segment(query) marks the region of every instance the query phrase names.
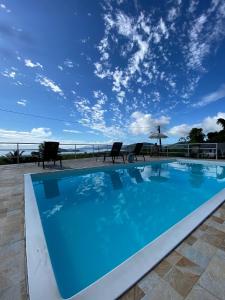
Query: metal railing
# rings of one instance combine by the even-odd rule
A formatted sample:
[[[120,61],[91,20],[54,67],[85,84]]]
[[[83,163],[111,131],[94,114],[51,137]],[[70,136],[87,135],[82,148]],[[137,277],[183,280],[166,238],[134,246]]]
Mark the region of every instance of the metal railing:
[[[166,145],[162,146],[158,154],[162,156],[173,157],[178,157],[176,156],[185,157],[208,158],[213,158],[218,159],[218,143],[199,143],[191,144],[185,143],[181,144],[177,143],[178,144]],[[110,151],[112,146],[111,144],[93,144],[85,143],[87,144],[75,143],[60,143],[59,148],[61,153],[65,156],[72,155],[71,159],[72,158],[76,159],[82,156],[87,156],[98,157],[101,153]],[[40,143],[34,142],[20,142],[16,143],[8,142],[0,142],[0,158],[6,156],[12,150],[11,157],[15,163],[19,163],[24,161],[24,158],[32,157],[31,154],[32,151],[38,151]],[[154,155],[153,145],[144,144],[143,151],[145,154]],[[132,152],[134,145],[123,145],[123,149],[128,152]],[[24,151],[22,158],[20,155],[21,151]],[[224,154],[225,152],[225,143],[224,145]],[[12,155],[14,151],[15,156]]]
[[[167,156],[172,155],[181,155],[185,157],[205,158],[213,158],[218,159],[218,143],[186,143],[184,144],[178,144],[168,145],[166,150],[167,152]]]
[[[28,157],[32,157],[32,152],[40,151],[39,150],[39,146],[41,143],[34,142],[28,143],[30,142],[20,142],[16,143],[8,142],[0,142],[0,157],[6,157],[11,151],[10,157],[14,159],[16,163],[20,163],[21,161],[21,151],[24,151],[22,157],[23,158]],[[84,154],[93,156],[94,157],[101,152],[109,151],[110,150],[112,145],[106,144],[91,144],[85,143],[87,144],[75,143],[60,143],[59,146],[59,152],[64,155],[69,155],[73,154],[75,159],[80,155],[84,155]]]

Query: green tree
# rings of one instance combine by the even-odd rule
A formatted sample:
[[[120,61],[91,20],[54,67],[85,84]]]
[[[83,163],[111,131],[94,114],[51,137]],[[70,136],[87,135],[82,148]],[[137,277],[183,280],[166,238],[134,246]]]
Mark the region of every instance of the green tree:
[[[220,117],[217,121],[217,124],[222,126],[222,131],[225,131],[225,119],[221,118]]]
[[[189,137],[188,135],[190,143],[202,143],[204,142],[205,134],[203,133],[203,129],[201,128],[192,128],[190,132],[189,133]]]
[[[216,143],[220,143],[218,142],[222,143],[225,142],[225,119],[221,118],[220,117],[217,121],[217,124],[221,126],[222,128],[222,130],[213,132],[209,132],[207,135],[207,141],[209,142]]]

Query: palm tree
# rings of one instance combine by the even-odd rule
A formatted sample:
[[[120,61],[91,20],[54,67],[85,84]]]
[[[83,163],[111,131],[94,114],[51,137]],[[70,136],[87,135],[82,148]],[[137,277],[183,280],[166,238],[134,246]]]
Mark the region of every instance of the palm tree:
[[[217,120],[217,124],[221,126],[222,126],[223,129],[221,130],[225,131],[225,119],[221,118],[220,118]]]
[[[11,162],[16,163],[18,158],[19,162],[20,161],[22,157],[22,156],[25,151],[13,150],[6,154],[7,159]]]

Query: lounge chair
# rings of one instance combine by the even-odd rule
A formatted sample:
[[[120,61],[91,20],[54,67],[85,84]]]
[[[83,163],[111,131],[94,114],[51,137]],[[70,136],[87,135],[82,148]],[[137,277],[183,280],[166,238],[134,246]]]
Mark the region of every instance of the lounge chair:
[[[62,169],[62,156],[58,154],[59,147],[59,143],[57,142],[44,142],[43,147],[43,148],[40,153],[40,161],[42,161],[43,167],[44,169],[45,167],[44,161],[53,161],[55,166],[55,163],[58,159],[60,162],[60,166]]]
[[[135,157],[135,158],[137,162],[137,156],[141,154],[141,151],[143,147],[143,143],[137,143],[135,146],[134,151],[133,149],[132,153]],[[145,158],[144,154],[142,154],[144,159],[145,162]]]
[[[119,157],[120,155],[123,159],[124,164],[125,163],[124,156],[125,155],[121,152],[122,144],[121,142],[117,142],[113,143],[111,151],[109,153],[105,153],[104,156],[104,163],[106,159],[106,157],[110,157],[112,158],[112,162],[115,163],[115,159]]]

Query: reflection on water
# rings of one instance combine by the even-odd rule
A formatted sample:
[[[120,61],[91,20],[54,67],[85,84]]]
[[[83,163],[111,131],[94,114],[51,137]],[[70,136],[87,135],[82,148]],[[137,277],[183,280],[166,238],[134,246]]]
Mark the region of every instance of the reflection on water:
[[[116,190],[121,189],[123,188],[123,184],[121,180],[120,173],[114,170],[113,171],[107,172],[106,172],[110,177],[113,188],[114,189]]]
[[[161,164],[153,164],[152,166],[151,173],[149,177],[149,178],[151,181],[164,182],[168,180],[169,178],[169,172],[165,170],[165,165],[163,168]]]
[[[217,174],[217,179],[221,180],[225,179],[225,167],[222,167],[218,166],[217,169],[216,176]]]
[[[144,181],[142,177],[141,173],[143,169],[142,170],[137,168],[128,168],[128,173],[132,179],[134,179],[136,184],[138,183],[142,183]]]
[[[59,192],[58,181],[57,179],[52,179],[48,180],[44,180],[43,183],[45,196],[47,199],[54,198],[59,196]]]
[[[205,179],[206,173],[207,173],[206,169],[203,165],[197,164],[190,164],[189,166],[190,176],[189,180],[192,186],[192,187],[196,188],[200,188],[202,185]]]

